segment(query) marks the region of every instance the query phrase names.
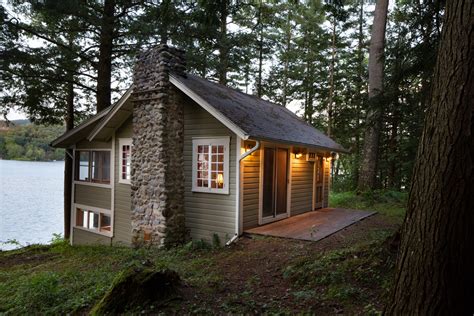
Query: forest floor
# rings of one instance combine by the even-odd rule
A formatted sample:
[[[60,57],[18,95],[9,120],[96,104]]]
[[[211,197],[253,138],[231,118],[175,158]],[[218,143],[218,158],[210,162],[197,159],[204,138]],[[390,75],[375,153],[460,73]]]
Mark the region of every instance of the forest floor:
[[[0,313],[5,312],[13,314],[44,313],[87,313],[108,289],[117,275],[126,268],[149,262],[158,269],[168,268],[177,271],[183,281],[180,286],[181,298],[168,302],[164,305],[133,306],[132,312],[150,314],[160,311],[172,313],[279,313],[309,312],[319,314],[377,314],[382,311],[389,292],[396,253],[387,240],[399,227],[403,219],[406,196],[396,192],[378,193],[371,195],[358,196],[352,193],[333,194],[330,206],[377,210],[377,214],[361,221],[319,242],[298,241],[280,238],[246,236],[228,248],[215,247],[197,242],[174,250],[134,249],[118,247],[88,246],[72,247],[62,241],[57,241],[49,246],[31,246],[13,251],[0,252]]]

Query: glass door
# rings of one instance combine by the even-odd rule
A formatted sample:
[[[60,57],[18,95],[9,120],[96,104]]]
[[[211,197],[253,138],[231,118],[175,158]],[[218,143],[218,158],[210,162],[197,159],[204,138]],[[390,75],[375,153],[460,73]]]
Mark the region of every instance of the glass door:
[[[278,148],[264,147],[263,162],[263,193],[262,218],[266,221],[282,217],[287,214],[287,201],[288,165],[288,157],[289,159],[288,149],[284,148]]]

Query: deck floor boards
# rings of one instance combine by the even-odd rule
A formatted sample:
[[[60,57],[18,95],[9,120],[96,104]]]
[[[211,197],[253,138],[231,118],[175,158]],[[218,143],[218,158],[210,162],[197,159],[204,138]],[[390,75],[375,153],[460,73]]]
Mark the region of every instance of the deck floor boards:
[[[325,208],[294,216],[261,226],[246,230],[245,233],[295,239],[313,241],[318,241],[331,235],[359,221],[376,213],[372,211],[355,210],[338,208]]]

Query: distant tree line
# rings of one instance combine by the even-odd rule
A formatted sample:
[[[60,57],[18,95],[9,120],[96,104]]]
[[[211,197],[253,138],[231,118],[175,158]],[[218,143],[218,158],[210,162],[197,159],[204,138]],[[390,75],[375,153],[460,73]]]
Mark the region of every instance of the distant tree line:
[[[0,128],[0,159],[17,160],[41,161],[64,160],[64,150],[51,148],[49,145],[50,141],[62,134],[64,130],[64,126],[48,126],[28,124],[29,125],[17,125],[7,128],[4,126]]]

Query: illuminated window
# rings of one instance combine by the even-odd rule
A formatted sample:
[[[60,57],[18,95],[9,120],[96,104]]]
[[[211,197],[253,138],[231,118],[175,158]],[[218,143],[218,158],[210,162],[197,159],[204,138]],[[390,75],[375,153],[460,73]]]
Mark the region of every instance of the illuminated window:
[[[131,176],[131,165],[132,143],[132,138],[123,138],[119,140],[119,163],[120,161],[119,170],[119,182],[122,183],[130,184]]]
[[[193,183],[192,190],[196,192],[202,192],[228,194],[229,192],[229,142],[230,138],[228,137],[210,139],[204,138],[199,138],[193,139],[193,162],[192,166],[193,170]]]
[[[75,180],[79,181],[96,183],[103,184],[110,184],[110,170],[111,166],[110,161],[110,151],[99,151],[81,150],[77,150],[75,154],[76,158],[76,165]]]
[[[76,205],[75,212],[75,227],[102,234],[107,235],[112,235],[112,227],[111,214],[110,210],[100,209],[82,205]]]

